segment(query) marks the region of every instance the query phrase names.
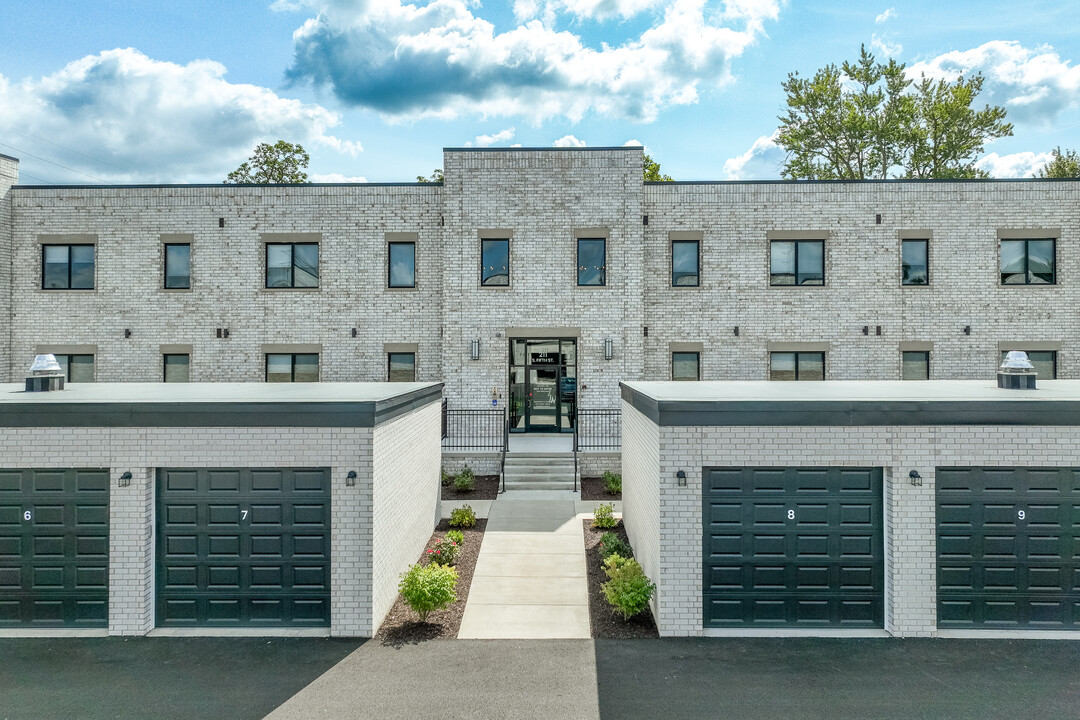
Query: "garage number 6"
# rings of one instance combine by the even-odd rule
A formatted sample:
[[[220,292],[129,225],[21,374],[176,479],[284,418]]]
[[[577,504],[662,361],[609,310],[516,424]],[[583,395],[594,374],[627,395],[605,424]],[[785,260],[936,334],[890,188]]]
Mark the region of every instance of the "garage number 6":
[[[790,521],[795,519],[795,512],[792,508],[787,511],[787,517]]]
[[[24,512],[23,517],[25,521],[27,521],[31,520],[32,516],[31,511],[28,510]]]
[[[1018,519],[1020,520],[1024,520],[1026,516],[1026,514],[1024,510],[1018,510],[1017,515]]]

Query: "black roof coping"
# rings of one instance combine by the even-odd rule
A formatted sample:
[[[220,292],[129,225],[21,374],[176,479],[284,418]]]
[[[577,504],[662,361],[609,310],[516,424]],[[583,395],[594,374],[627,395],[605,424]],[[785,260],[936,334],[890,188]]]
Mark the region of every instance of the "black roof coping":
[[[19,158],[8,155],[1,153],[0,154],[0,158],[11,160],[16,162],[20,162]]]
[[[955,183],[998,183],[1015,182],[1034,183],[1057,182],[1079,182],[1080,178],[1000,178],[944,179],[917,179],[898,178],[894,179],[818,180],[786,180],[782,179],[764,180],[706,180],[684,181],[643,181],[647,186],[714,185],[781,185],[854,184],[858,185],[877,184],[932,184]]]
[[[504,152],[575,151],[602,151],[625,150],[643,150],[643,146],[598,146],[594,147],[486,147],[482,148],[464,147],[444,147],[442,152]]]
[[[211,188],[263,188],[267,187],[282,188],[374,187],[416,187],[435,186],[442,187],[443,183],[394,182],[384,183],[290,183],[246,184],[204,183],[187,184],[183,183],[145,184],[93,184],[15,185],[12,189],[29,190],[54,189],[159,189],[188,188],[196,189]]]

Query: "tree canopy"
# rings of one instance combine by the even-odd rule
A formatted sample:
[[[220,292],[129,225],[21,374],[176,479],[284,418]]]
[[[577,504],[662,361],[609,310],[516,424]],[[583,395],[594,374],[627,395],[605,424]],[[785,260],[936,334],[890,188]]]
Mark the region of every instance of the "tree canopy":
[[[980,73],[951,82],[923,77],[916,83],[906,75],[905,65],[892,59],[882,64],[863,45],[858,61],[821,67],[811,79],[792,72],[782,86],[786,94],[787,114],[781,115],[777,143],[788,152],[782,175],[789,179],[975,178],[988,176],[974,165],[987,140],[1012,135],[1012,125],[1004,121],[1005,109],[997,106],[976,110],[971,105],[982,90],[984,79]]]
[[[643,180],[647,182],[671,182],[674,180],[669,176],[661,173],[660,167],[660,163],[653,160],[648,154],[644,154],[643,161]]]
[[[1052,158],[1043,168],[1036,172],[1036,177],[1043,178],[1073,178],[1080,177],[1080,156],[1075,150],[1068,150],[1063,153],[1060,146],[1051,151]]]
[[[301,145],[280,140],[273,145],[261,143],[256,147],[250,159],[228,174],[225,184],[269,184],[308,183],[308,176],[306,172],[310,157]]]
[[[416,182],[424,184],[431,183],[440,183],[444,182],[443,170],[440,168],[433,169],[433,171],[429,179],[422,176],[417,176]]]

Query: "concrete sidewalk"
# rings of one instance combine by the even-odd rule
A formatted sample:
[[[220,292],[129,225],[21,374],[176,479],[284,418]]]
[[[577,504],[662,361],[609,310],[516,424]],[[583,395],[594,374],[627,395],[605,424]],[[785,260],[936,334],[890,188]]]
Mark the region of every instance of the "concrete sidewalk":
[[[589,638],[591,634],[589,617],[583,532],[574,499],[500,499],[492,503],[485,533],[458,637],[473,639]]]

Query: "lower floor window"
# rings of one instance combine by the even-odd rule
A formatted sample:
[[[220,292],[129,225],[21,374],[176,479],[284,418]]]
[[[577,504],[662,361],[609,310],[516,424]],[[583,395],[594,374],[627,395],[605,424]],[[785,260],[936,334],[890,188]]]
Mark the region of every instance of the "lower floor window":
[[[1016,348],[1027,353],[1027,355],[1035,370],[1037,375],[1037,380],[1048,380],[1057,378],[1057,351],[1029,351],[1022,348]],[[1002,350],[1001,358],[1002,362],[1008,352]]]
[[[319,355],[315,353],[297,353],[293,354],[266,354],[266,382],[317,382],[319,378]]]
[[[772,352],[770,356],[770,380],[789,381],[809,381],[825,379],[825,352]]]
[[[388,380],[391,382],[415,382],[415,353],[398,353],[388,353]]]
[[[682,380],[691,381],[696,381],[700,379],[699,363],[700,355],[698,352],[672,352],[671,357],[671,379],[678,381]]]
[[[63,371],[67,382],[73,383],[88,382],[94,382],[94,354],[56,354],[55,356]]]
[[[929,351],[902,351],[902,380],[929,380]]]
[[[190,381],[190,356],[187,354],[164,354],[163,358],[164,372],[163,376],[166,383],[175,382],[186,383]]]

